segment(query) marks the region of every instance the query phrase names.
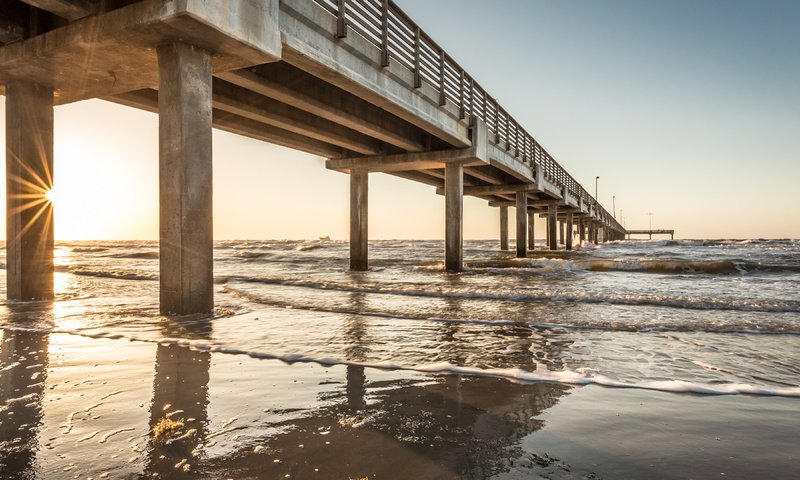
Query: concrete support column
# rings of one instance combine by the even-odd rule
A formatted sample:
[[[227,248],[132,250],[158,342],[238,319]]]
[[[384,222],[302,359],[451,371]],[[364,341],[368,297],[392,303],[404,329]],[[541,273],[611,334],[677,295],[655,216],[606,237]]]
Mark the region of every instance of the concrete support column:
[[[559,220],[559,244],[564,245],[565,245],[565,224],[563,220]]]
[[[527,192],[516,192],[516,254],[517,258],[523,258],[527,257],[527,222],[528,218],[527,207]]]
[[[548,205],[548,214],[547,218],[548,226],[548,245],[550,250],[558,250],[557,239],[557,205]]]
[[[569,211],[566,215],[566,250],[572,250],[573,246],[573,212]]]
[[[29,300],[34,299],[53,299],[53,257],[53,207],[46,197],[46,193],[53,188],[53,88],[20,82],[8,84],[6,90],[6,185],[7,211],[6,215],[7,241],[6,265],[7,273],[7,295],[9,299]]]
[[[445,269],[449,272],[461,272],[463,262],[463,165],[459,164],[449,163],[445,165],[445,198],[446,210],[445,215],[446,219],[445,238]]]
[[[528,232],[527,236],[528,240],[528,249],[532,251],[535,249],[535,239],[534,232],[535,234],[534,224],[535,216],[534,212],[528,212]]]
[[[504,207],[500,207],[500,246],[501,250],[509,250],[508,233],[508,207],[502,206]]]
[[[160,307],[162,313],[184,314],[207,313],[213,311],[213,251],[212,190],[212,73],[211,56],[209,52],[188,44],[174,43],[158,47],[159,86],[160,268]]]
[[[356,271],[368,271],[368,171],[363,169],[353,169],[350,173],[350,269]]]
[[[582,214],[579,218],[579,227],[578,225],[579,233],[579,240],[581,245],[585,242],[586,238],[585,226],[584,221],[584,217]]]

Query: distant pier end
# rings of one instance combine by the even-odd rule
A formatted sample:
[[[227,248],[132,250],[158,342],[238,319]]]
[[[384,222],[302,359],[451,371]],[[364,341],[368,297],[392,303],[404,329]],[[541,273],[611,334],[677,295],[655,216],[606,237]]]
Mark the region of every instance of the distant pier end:
[[[674,241],[674,229],[646,229],[644,230],[627,230],[626,233],[628,239],[630,239],[632,235],[648,235],[651,240],[653,235],[669,235]]]

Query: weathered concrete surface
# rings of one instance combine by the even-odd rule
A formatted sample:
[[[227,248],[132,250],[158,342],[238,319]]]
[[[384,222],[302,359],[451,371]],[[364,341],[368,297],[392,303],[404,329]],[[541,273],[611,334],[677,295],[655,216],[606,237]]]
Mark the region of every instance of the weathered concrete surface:
[[[584,219],[584,215],[580,215],[579,218],[579,239],[581,246],[586,240],[586,232]]]
[[[212,69],[210,53],[200,48],[182,43],[161,46],[158,51],[160,85],[159,108],[160,265],[161,312],[165,313],[188,314],[212,312],[213,307],[213,287],[212,252],[213,244],[212,199]]]
[[[280,58],[281,44],[278,23],[278,0],[229,0],[225,2],[212,2],[204,0],[147,0],[100,15],[87,17],[41,35],[0,47],[0,84],[16,80],[30,81],[43,85],[52,85],[55,91],[55,104],[62,104],[90,98],[104,97],[145,88],[156,88],[158,84],[157,46],[175,41],[194,44],[213,53],[214,71],[224,71],[275,61]]]
[[[463,265],[463,168],[461,164],[452,163],[445,166],[445,224],[445,269],[449,272],[461,272]]]
[[[573,229],[573,212],[569,210],[566,214],[566,250],[573,250],[573,238],[574,234]]]
[[[516,254],[517,258],[523,258],[527,257],[527,221],[528,217],[527,198],[527,193],[523,192],[516,192],[516,199]]]
[[[535,213],[529,210],[528,215],[528,232],[527,236],[528,244],[528,249],[532,251],[535,249],[535,235],[534,237],[535,232],[534,225]]]
[[[557,207],[554,203],[547,206],[548,210],[547,212],[548,234],[548,246],[550,250],[558,250],[558,241],[557,237],[558,233],[557,220]]]
[[[508,207],[499,207],[500,219],[500,248],[505,251],[509,249],[508,219]]]
[[[350,269],[356,271],[364,271],[368,270],[368,179],[369,171],[361,169],[355,169],[350,171]]]
[[[45,194],[53,187],[53,145],[54,139],[53,124],[53,92],[51,88],[28,82],[13,83],[7,84],[6,99],[6,188],[7,206],[6,219],[7,241],[6,246],[7,294],[9,299],[29,300],[34,299],[53,299],[53,263],[54,229],[53,209]]]

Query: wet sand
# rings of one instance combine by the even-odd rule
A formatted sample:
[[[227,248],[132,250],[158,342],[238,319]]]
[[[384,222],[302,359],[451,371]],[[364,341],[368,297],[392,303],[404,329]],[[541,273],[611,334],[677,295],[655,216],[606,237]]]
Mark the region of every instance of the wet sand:
[[[331,366],[252,359],[248,356],[212,353],[181,346],[4,329],[1,348],[0,478],[92,479],[105,478],[320,478],[324,479],[485,478],[794,478],[800,450],[796,440],[800,425],[797,399],[775,397],[707,396],[591,386],[577,387],[546,383],[514,383],[505,379],[433,375],[350,366]],[[171,419],[173,427],[156,436],[153,427]],[[183,337],[203,338],[204,332],[195,328]]]

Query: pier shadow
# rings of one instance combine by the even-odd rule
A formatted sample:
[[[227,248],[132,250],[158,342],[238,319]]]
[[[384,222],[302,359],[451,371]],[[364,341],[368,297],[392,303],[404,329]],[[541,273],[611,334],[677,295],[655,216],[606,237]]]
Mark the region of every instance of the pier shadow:
[[[148,453],[145,468],[145,478],[194,478],[190,465],[194,462],[195,456],[207,433],[208,417],[208,392],[210,376],[211,353],[169,343],[162,343],[157,346],[152,401],[150,409]],[[162,333],[165,337],[192,340],[210,340],[212,332],[211,319],[201,317],[187,318],[174,317],[162,327]]]
[[[36,459],[40,446],[39,433],[42,423],[44,410],[43,405],[49,359],[49,333],[42,332],[39,328],[53,321],[53,304],[49,302],[22,302],[7,304],[9,323],[21,328],[0,330],[0,479],[36,478],[39,467]]]

